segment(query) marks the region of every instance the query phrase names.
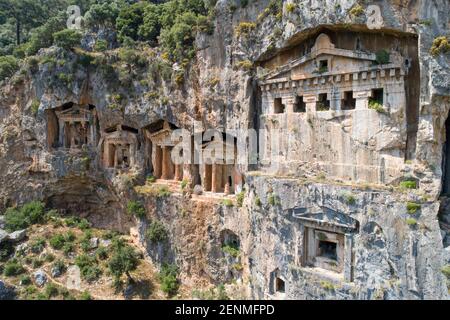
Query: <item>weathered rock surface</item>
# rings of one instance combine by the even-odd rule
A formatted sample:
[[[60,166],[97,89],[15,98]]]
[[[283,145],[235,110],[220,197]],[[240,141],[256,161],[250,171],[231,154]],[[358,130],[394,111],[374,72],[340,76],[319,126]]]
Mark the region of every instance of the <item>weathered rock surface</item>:
[[[7,286],[1,279],[0,282],[0,300],[11,300],[15,299],[16,293],[14,288],[10,286]]]
[[[42,287],[47,283],[47,277],[46,273],[42,270],[40,269],[33,273],[33,275],[35,282],[37,286]]]

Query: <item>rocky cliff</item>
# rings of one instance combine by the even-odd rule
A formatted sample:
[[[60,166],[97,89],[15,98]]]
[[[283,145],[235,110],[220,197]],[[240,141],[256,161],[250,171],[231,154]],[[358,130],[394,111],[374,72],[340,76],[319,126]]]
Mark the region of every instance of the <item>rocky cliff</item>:
[[[96,40],[111,37],[107,30],[86,33],[81,48],[70,50],[53,47],[41,50],[36,58],[30,59],[0,90],[0,210],[36,199],[44,200],[48,206],[86,217],[97,226],[133,233],[155,263],[177,263],[184,283],[205,286],[229,283],[235,297],[305,299],[448,299],[447,280],[441,269],[450,262],[450,215],[442,197],[445,166],[446,121],[450,107],[449,52],[432,55],[430,51],[437,37],[449,35],[449,1],[377,1],[383,24],[374,30],[369,27],[368,1],[344,0],[283,1],[279,9],[269,0],[248,1],[220,0],[215,4],[214,34],[199,33],[195,39],[196,57],[182,67],[168,63],[159,49],[144,46],[133,49],[140,57],[126,57],[116,48],[100,54],[92,51]],[[202,130],[261,129],[262,108],[261,77],[288,62],[321,33],[343,39],[350,34],[359,35],[363,41],[386,36],[407,53],[415,65],[406,86],[407,103],[403,116],[374,113],[359,120],[381,123],[374,129],[390,142],[383,151],[374,146],[368,156],[355,156],[360,141],[351,140],[348,150],[339,149],[343,159],[378,167],[370,158],[385,154],[396,159],[391,179],[384,183],[368,174],[362,179],[356,179],[344,169],[342,176],[329,170],[328,148],[316,148],[317,157],[300,157],[304,166],[276,172],[266,170],[261,163],[240,167],[243,178],[242,191],[235,196],[200,192],[165,181],[146,182],[146,176],[152,173],[146,162],[146,146],[144,129],[161,120],[191,131],[195,120],[201,124]],[[105,171],[101,146],[76,151],[56,149],[49,142],[49,113],[68,103],[95,107],[100,137],[118,124],[137,131],[138,143],[133,170]],[[342,257],[338,253],[336,270],[310,266],[307,260],[312,241],[326,241],[319,237],[307,241],[309,231],[317,229],[346,237],[333,243],[343,246]],[[332,114],[323,121],[312,119],[314,135],[331,135],[330,122],[343,127],[347,115]],[[147,240],[145,235],[149,222],[158,220],[168,229],[168,239],[157,243]],[[147,217],[133,218],[126,214],[126,205],[131,199],[145,203]],[[286,155],[287,160],[312,151],[299,146]],[[236,238],[239,245],[237,252],[224,250],[228,238]],[[401,180],[414,181],[414,188],[402,188]],[[341,144],[341,138],[332,135],[327,144]],[[340,250],[333,247],[323,247],[317,242],[320,250]]]

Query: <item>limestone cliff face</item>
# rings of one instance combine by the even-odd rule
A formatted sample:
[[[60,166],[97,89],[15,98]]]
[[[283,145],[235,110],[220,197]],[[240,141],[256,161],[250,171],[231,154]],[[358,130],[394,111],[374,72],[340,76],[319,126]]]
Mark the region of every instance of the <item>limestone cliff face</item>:
[[[435,38],[449,33],[449,1],[377,1],[383,20],[381,29],[368,29],[366,23],[370,14],[349,14],[360,1],[348,0],[284,1],[282,12],[270,12],[270,0],[251,1],[245,8],[233,6],[235,1],[219,0],[216,5],[215,31],[212,35],[199,34],[196,39],[197,55],[184,71],[184,81],[176,81],[178,66],[172,66],[165,77],[159,50],[142,52],[148,61],[145,67],[122,66],[130,71],[122,77],[113,77],[105,66],[116,62],[114,52],[94,63],[82,63],[79,52],[70,52],[54,47],[40,51],[40,57],[52,57],[31,68],[24,67],[0,92],[0,212],[7,207],[40,198],[49,205],[88,217],[99,226],[128,232],[132,226],[150,258],[157,263],[175,262],[180,266],[183,281],[191,285],[229,282],[235,278],[244,289],[237,296],[260,298],[415,299],[448,298],[446,280],[440,269],[450,262],[448,227],[448,213],[442,209],[440,225],[438,217],[443,180],[443,149],[446,139],[446,121],[450,107],[450,63],[448,54],[432,56],[429,52]],[[286,162],[296,155],[306,154],[297,165],[278,172],[266,170],[264,165],[243,168],[245,195],[242,207],[232,195],[233,206],[224,205],[223,195],[211,194],[195,195],[182,191],[178,185],[170,186],[171,194],[163,197],[154,192],[136,192],[134,186],[143,184],[150,170],[146,164],[149,151],[144,129],[161,120],[166,120],[180,128],[192,129],[193,121],[202,122],[203,130],[213,128],[223,132],[227,129],[262,128],[262,99],[260,78],[301,55],[302,47],[312,46],[318,34],[326,32],[345,46],[357,34],[363,41],[384,35],[396,40],[400,51],[411,58],[416,71],[411,71],[406,93],[409,100],[402,115],[379,115],[374,111],[359,120],[336,112],[313,117],[311,129],[300,128],[293,136],[308,135],[314,143],[327,142],[331,147],[321,145],[312,151],[300,143],[288,151]],[[76,151],[54,149],[48,139],[50,129],[49,114],[67,103],[93,106],[96,111],[99,139],[118,125],[135,130],[138,142],[132,170],[121,172],[104,169],[103,149],[96,145]],[[371,159],[392,148],[400,152],[387,152],[396,162],[391,178],[384,186],[377,177],[368,174],[360,181],[345,168],[338,174],[329,168],[335,158],[327,156],[332,152],[339,153],[340,159],[353,159],[359,147],[372,151],[354,161],[379,168],[380,163]],[[321,250],[334,250],[334,245],[322,247],[320,233],[307,242],[308,234],[316,229],[343,236],[336,243],[344,248],[337,258],[336,272],[310,266],[307,257],[313,240]],[[358,120],[376,122],[375,134],[384,138],[384,149],[355,139],[346,141],[346,132],[354,130]],[[144,238],[148,220],[161,220],[169,231],[169,240],[162,244],[150,243]],[[136,221],[124,213],[129,199],[140,199],[146,203],[147,219]],[[223,251],[224,240],[230,234],[239,238],[240,256],[235,257]],[[418,190],[399,190],[398,184],[404,176],[417,182]],[[243,28],[242,22],[250,22],[249,32],[238,36],[236,31]],[[421,207],[408,214],[408,203],[418,203]],[[90,49],[90,37],[103,36],[93,34],[85,38],[84,49]],[[304,217],[302,211],[325,216]],[[335,149],[336,145],[345,145],[346,151]],[[320,138],[331,133],[334,140]]]

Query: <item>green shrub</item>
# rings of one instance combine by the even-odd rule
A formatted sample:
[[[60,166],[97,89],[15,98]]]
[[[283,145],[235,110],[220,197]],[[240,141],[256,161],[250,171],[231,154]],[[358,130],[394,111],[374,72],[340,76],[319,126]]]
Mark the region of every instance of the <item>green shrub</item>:
[[[83,291],[85,292],[81,293],[80,298],[79,296],[80,300],[92,300],[92,296],[91,295],[88,291]]]
[[[84,254],[78,256],[75,260],[75,264],[80,268],[80,271],[82,278],[88,282],[92,282],[98,279],[102,272],[101,271],[98,267],[97,264],[96,258],[91,256]]]
[[[53,34],[55,45],[62,48],[67,49],[71,49],[76,46],[79,46],[82,38],[82,34],[77,31],[73,29],[64,29],[64,30],[57,32]]]
[[[42,202],[34,201],[24,205],[19,209],[10,208],[6,210],[5,215],[5,226],[7,230],[12,231],[16,231],[27,227],[32,224],[43,222],[44,214],[44,205]]]
[[[32,115],[37,115],[39,109],[40,103],[40,101],[38,100],[33,100],[30,107],[31,111],[34,114]]]
[[[246,36],[253,32],[256,28],[256,24],[252,22],[240,22],[238,26],[235,27],[235,34],[237,37]]]
[[[146,239],[154,243],[161,242],[165,241],[168,237],[168,233],[165,227],[161,222],[157,221],[153,221],[150,225],[146,231]]]
[[[444,266],[441,270],[441,271],[447,278],[448,279],[450,280],[450,265],[448,265]]]
[[[287,4],[286,5],[286,10],[289,14],[290,13],[294,12],[297,7],[297,5],[293,3],[289,3]]]
[[[127,213],[136,217],[141,218],[145,217],[146,213],[145,209],[142,203],[141,203],[137,201],[129,201],[127,205]]]
[[[236,64],[237,68],[242,69],[246,71],[252,70],[253,64],[250,60],[242,60],[244,61],[240,61]]]
[[[245,196],[245,190],[244,190],[240,192],[239,192],[236,197],[236,199],[238,207],[242,207]]]
[[[160,186],[157,191],[157,197],[161,198],[170,196],[171,194],[171,193],[167,186]]]
[[[44,257],[44,261],[47,262],[53,262],[56,257],[54,257],[56,256],[50,253],[46,254]]]
[[[262,205],[262,204],[261,200],[259,196],[256,196],[255,199],[255,205],[259,207],[263,206]]]
[[[179,282],[177,278],[178,276],[178,268],[176,265],[172,264],[164,264],[161,269],[161,270],[159,274],[159,279],[161,283],[161,290],[169,296],[175,295],[177,293],[179,286]]]
[[[370,98],[369,99],[368,105],[369,109],[372,109],[378,112],[379,113],[384,113],[386,112],[382,104],[378,101],[374,99]]]
[[[181,183],[181,188],[182,190],[187,189],[185,188],[189,185],[189,181],[185,179],[183,179]]]
[[[95,254],[98,260],[106,260],[108,257],[108,249],[104,247],[100,247],[96,250]]]
[[[408,218],[407,217],[406,222],[409,226],[416,226],[417,224],[417,220],[413,218]]]
[[[231,244],[227,244],[223,246],[222,249],[223,252],[228,254],[236,258],[240,255],[240,251],[238,247]]]
[[[90,228],[91,226],[90,222],[86,219],[82,218],[84,219],[82,219],[77,223],[77,227],[82,230],[86,230]]]
[[[9,277],[17,276],[25,272],[25,270],[21,264],[15,259],[11,259],[13,260],[8,261],[4,266],[3,272],[4,276]]]
[[[61,250],[66,242],[65,239],[64,235],[60,234],[56,234],[50,238],[49,242],[52,248],[59,250]]]
[[[270,193],[268,197],[268,201],[269,205],[274,206],[279,205],[280,203],[278,199],[278,196],[276,194],[272,193]]]
[[[419,209],[420,211],[421,205],[413,202],[412,202],[407,202],[407,205],[406,205],[408,213],[411,214],[415,214]]]
[[[378,65],[382,65],[387,64],[390,62],[390,56],[389,52],[383,49],[384,50],[377,51],[376,54],[376,62]]]
[[[52,283],[48,283],[45,288],[44,291],[45,297],[46,295],[47,300],[52,298],[58,296],[59,292],[58,286]]]
[[[153,176],[152,175],[148,176],[146,180],[147,182],[147,183],[151,184],[155,182],[156,180],[157,179]]]
[[[95,45],[94,48],[96,51],[103,52],[107,50],[108,48],[108,42],[106,40],[100,39],[98,40],[97,40]]]
[[[20,278],[20,284],[23,285],[29,285],[31,284],[31,280],[30,276],[26,275],[22,275]]]
[[[12,76],[19,68],[19,60],[18,60],[13,56],[8,55],[6,56],[0,56],[0,81]]]
[[[442,53],[445,53],[450,52],[450,43],[449,39],[445,36],[441,36],[436,38],[433,40],[432,46],[430,50],[431,55],[436,56],[437,56]]]
[[[400,187],[404,188],[405,189],[417,189],[417,184],[415,180],[405,180],[401,182],[400,183]]]
[[[360,4],[356,4],[356,5],[352,7],[349,11],[349,14],[354,17],[356,17],[360,16],[364,13],[364,9]]]
[[[227,207],[233,207],[234,205],[232,200],[230,199],[225,198],[225,199],[222,200],[222,205],[226,206]]]
[[[135,270],[139,264],[139,260],[138,255],[132,247],[126,244],[121,240],[117,240],[113,242],[112,251],[112,255],[109,261],[108,265],[110,272],[114,277],[116,283],[120,281],[120,277],[124,274],[127,276],[128,280],[132,280],[130,273]]]
[[[46,244],[46,240],[43,238],[36,238],[31,244],[30,248],[31,252],[35,253],[39,253],[43,251]]]
[[[345,201],[348,205],[354,205],[356,203],[356,199],[354,195],[352,193],[348,192],[344,192],[342,195]]]
[[[75,248],[75,245],[73,243],[67,242],[66,242],[62,248],[63,253],[67,256],[68,255],[73,252],[74,252]]]
[[[31,265],[33,269],[35,269],[41,267],[43,264],[43,260],[42,260],[38,258],[33,258],[32,261]]]

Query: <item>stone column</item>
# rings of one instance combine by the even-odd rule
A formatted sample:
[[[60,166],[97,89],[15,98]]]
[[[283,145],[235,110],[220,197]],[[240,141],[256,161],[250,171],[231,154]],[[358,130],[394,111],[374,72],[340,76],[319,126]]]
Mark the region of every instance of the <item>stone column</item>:
[[[162,179],[167,180],[169,179],[170,171],[170,163],[169,165],[170,157],[170,153],[168,147],[164,146],[163,148],[162,146]]]
[[[222,192],[222,188],[221,184],[222,180],[222,174],[221,165],[219,164],[213,164],[212,167],[212,192],[217,193]]]
[[[368,105],[369,97],[371,97],[372,92],[369,90],[367,91],[362,91],[354,92],[353,94],[353,98],[356,99],[356,105],[355,109],[358,110],[364,110],[368,109]]]
[[[154,143],[153,148],[154,155],[153,164],[154,171],[153,173],[156,179],[157,178],[161,178],[162,172],[162,151],[161,147],[155,144]]]
[[[351,234],[345,234],[344,241],[344,264],[343,268],[344,278],[345,281],[350,282],[352,281],[352,271],[353,265],[352,267],[353,245],[353,235]]]
[[[330,110],[341,110],[341,94],[338,90],[334,89],[331,91],[330,98]]]
[[[286,98],[282,98],[282,102],[285,106],[285,113],[293,113],[294,111],[295,98],[293,97],[288,97]]]
[[[135,163],[135,144],[130,144],[129,147],[129,161],[130,167],[133,167]]]
[[[173,178],[177,181],[181,181],[183,178],[183,166],[181,165],[175,165],[175,178]]]
[[[306,105],[306,111],[307,113],[311,113],[316,112],[316,105],[317,99],[318,99],[316,95],[304,95],[303,97],[303,101]]]
[[[65,122],[60,120],[58,120],[59,124],[59,129],[58,142],[58,146],[60,147],[64,147],[64,138]]]
[[[114,161],[114,167],[115,169],[118,165],[118,156],[119,156],[118,152],[119,148],[118,149],[119,145],[115,145]]]

